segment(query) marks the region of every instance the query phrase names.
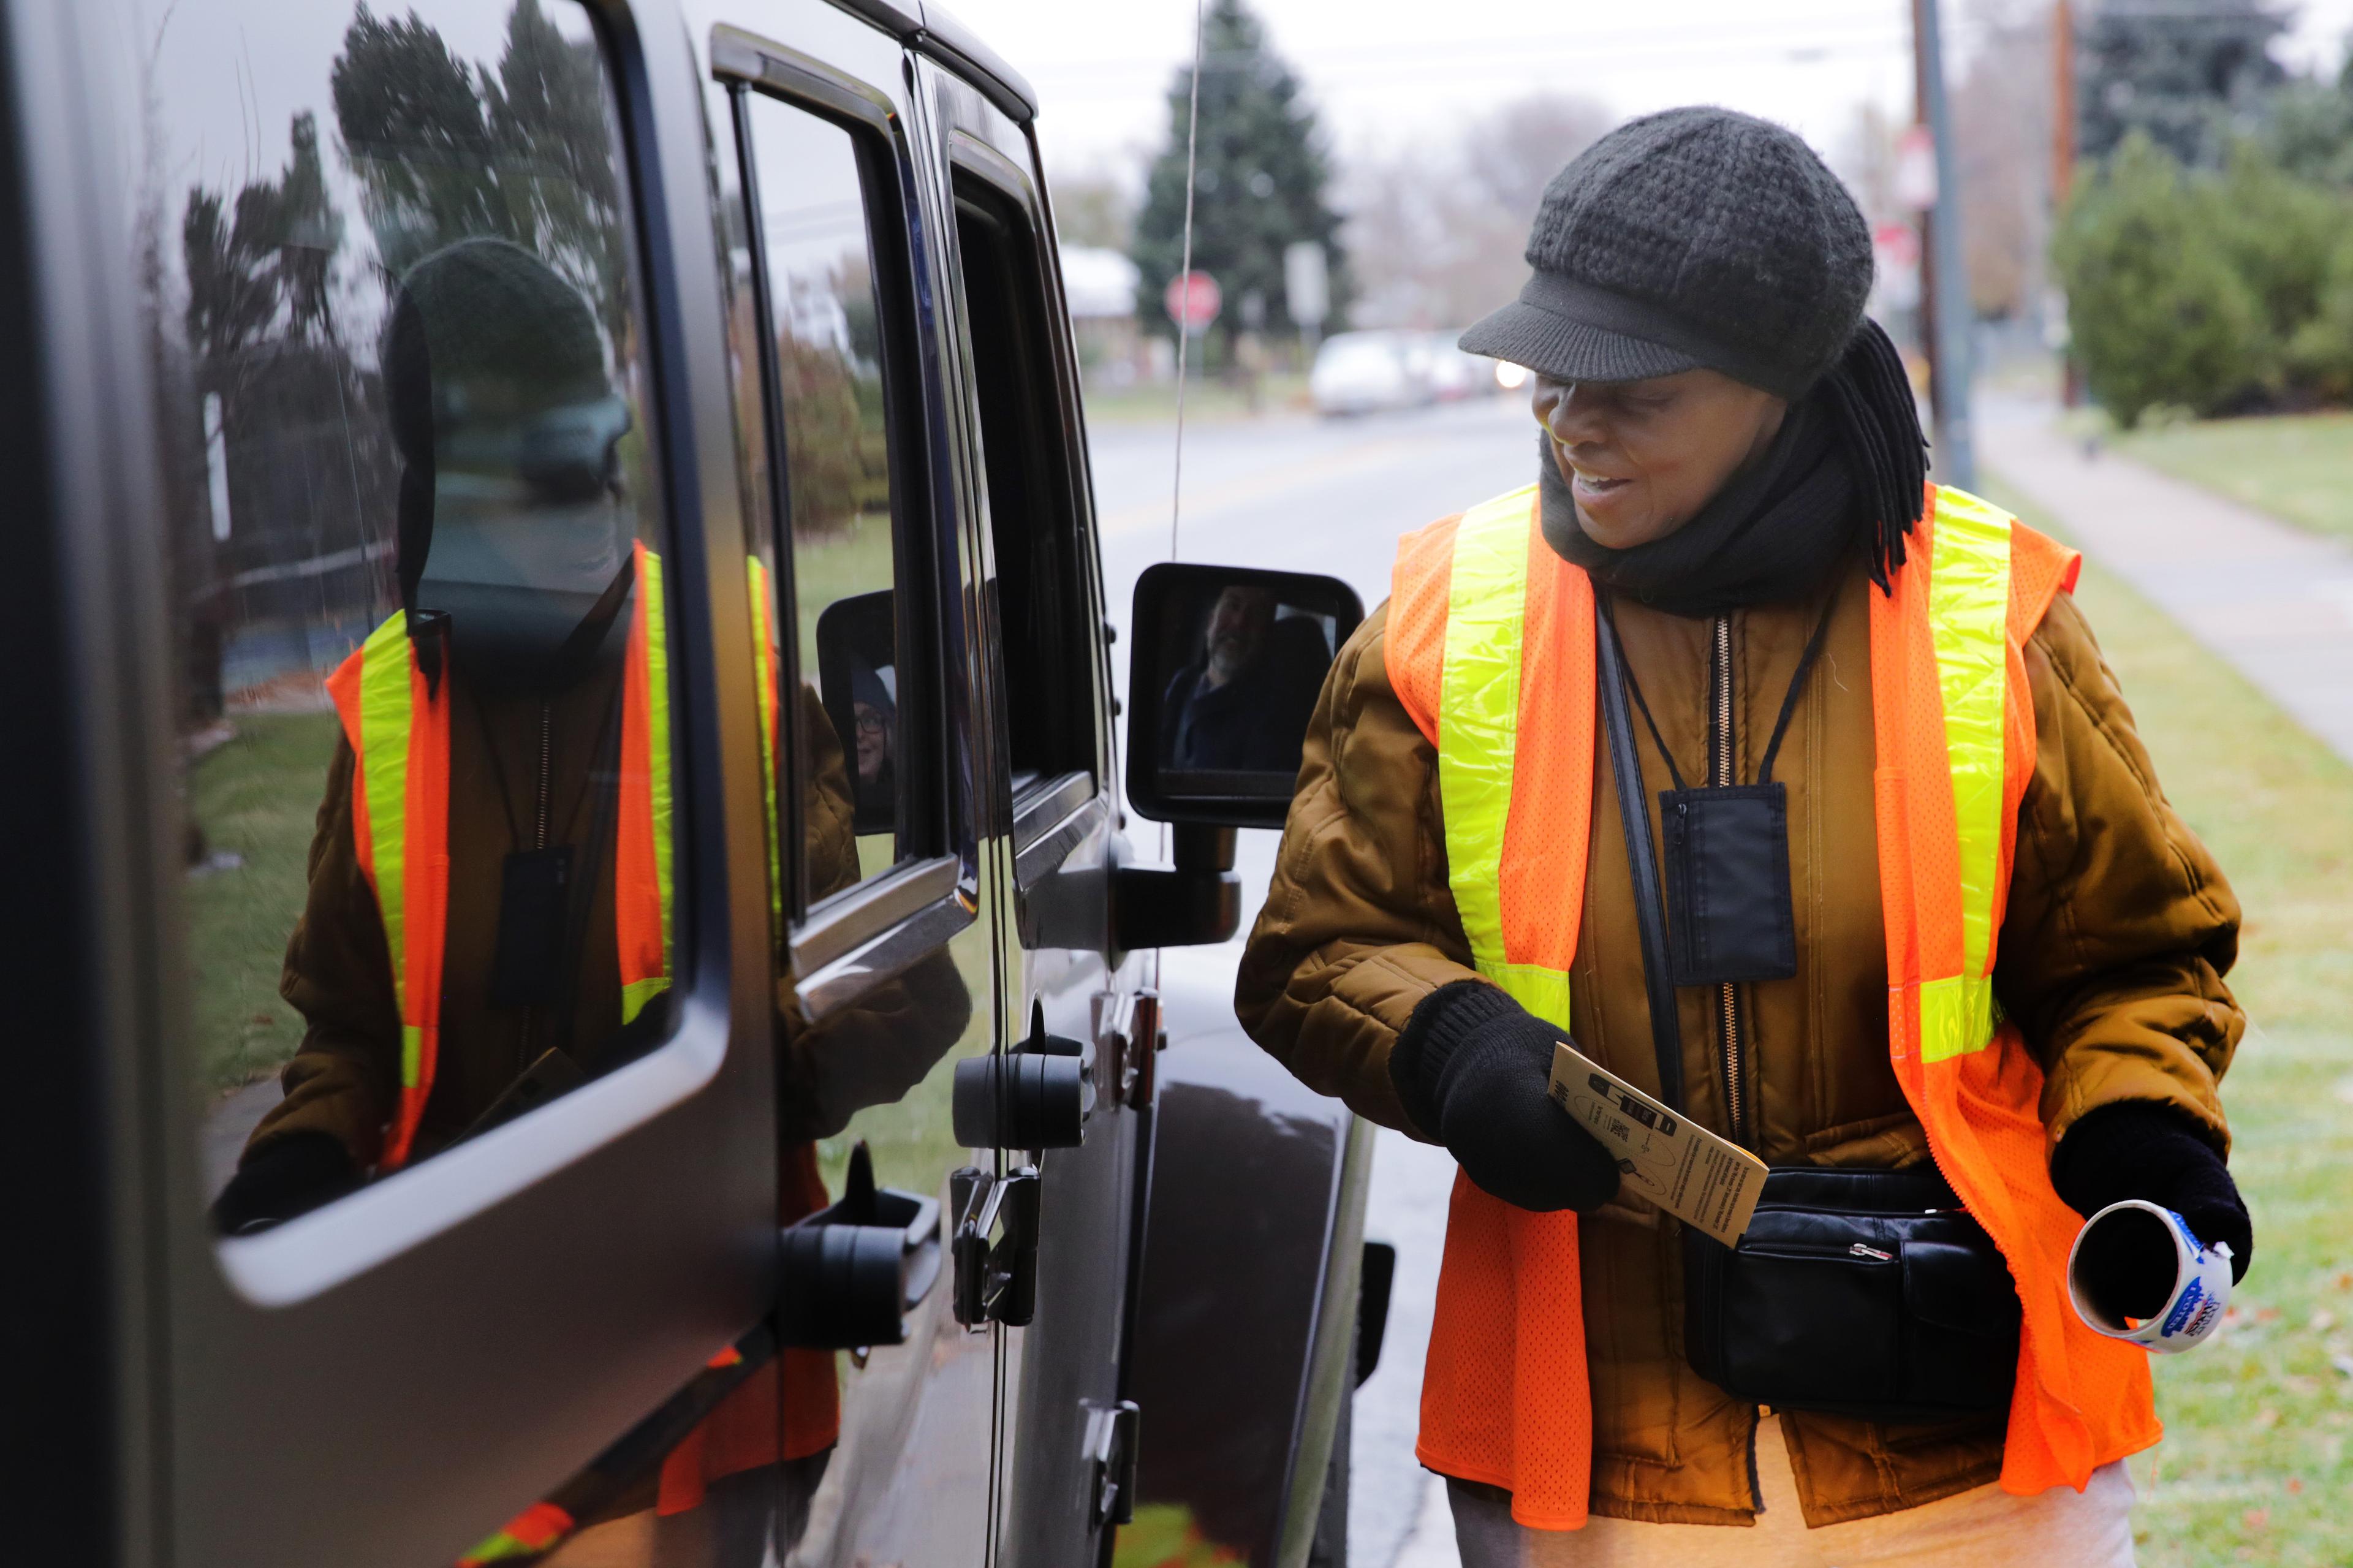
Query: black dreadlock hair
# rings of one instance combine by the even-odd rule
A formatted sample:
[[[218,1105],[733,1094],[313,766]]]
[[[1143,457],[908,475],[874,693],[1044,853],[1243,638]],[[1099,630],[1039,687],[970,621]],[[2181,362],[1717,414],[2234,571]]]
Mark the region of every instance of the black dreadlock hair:
[[[1892,575],[1906,561],[1906,542],[1925,509],[1927,443],[1920,426],[1915,394],[1899,352],[1878,323],[1866,317],[1820,387],[1854,476],[1857,502],[1872,522],[1864,538],[1873,582],[1884,593],[1892,594]]]

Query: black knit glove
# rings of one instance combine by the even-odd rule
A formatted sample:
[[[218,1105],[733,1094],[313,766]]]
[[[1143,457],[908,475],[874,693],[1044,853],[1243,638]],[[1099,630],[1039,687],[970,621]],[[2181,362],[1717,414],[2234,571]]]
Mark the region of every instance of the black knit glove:
[[[1595,1210],[1615,1194],[1620,1185],[1620,1168],[1606,1149],[1550,1100],[1547,1089],[1555,1045],[1562,1032],[1531,1016],[1501,989],[1482,982],[1466,981],[1441,987],[1419,1004],[1388,1058],[1390,1077],[1417,1128],[1439,1137],[1477,1186],[1497,1198],[1530,1211]]]
[[[249,1152],[211,1208],[214,1227],[224,1236],[247,1235],[263,1230],[342,1196],[360,1185],[360,1173],[341,1141],[322,1131],[287,1132]]]
[[[2189,1115],[2158,1101],[2120,1101],[2088,1111],[2063,1138],[2051,1169],[2054,1188],[2064,1202],[2087,1218],[2119,1200],[2141,1199],[2178,1212],[2202,1243],[2230,1246],[2233,1282],[2244,1278],[2253,1247],[2250,1217],[2221,1155]],[[2177,1262],[2170,1238],[2158,1225],[2104,1226],[2086,1239],[2076,1263],[2093,1294],[2135,1318],[2146,1318],[2161,1310],[2176,1279]]]

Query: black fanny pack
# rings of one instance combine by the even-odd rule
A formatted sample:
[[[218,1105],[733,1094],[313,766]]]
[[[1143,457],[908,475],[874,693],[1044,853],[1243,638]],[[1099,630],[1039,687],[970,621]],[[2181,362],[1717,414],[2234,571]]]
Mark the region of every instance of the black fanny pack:
[[[1685,1355],[1700,1376],[1742,1399],[1783,1408],[1835,1412],[1885,1422],[1927,1421],[2009,1408],[2016,1372],[2021,1310],[2007,1265],[1983,1228],[1963,1210],[1932,1164],[1891,1171],[1782,1167],[1770,1173],[1748,1231],[1730,1249],[1688,1226],[1683,1232]]]
[[[1695,1373],[1739,1399],[1781,1408],[1827,1411],[1885,1422],[1926,1421],[2008,1409],[2016,1376],[2021,1309],[2008,1266],[1984,1228],[1967,1213],[1933,1163],[1891,1171],[1779,1166],[1769,1173],[1749,1228],[1732,1248],[1690,1227],[1683,1231],[1685,1353]],[[1682,1110],[1681,1046],[1663,905],[1614,626],[1606,609],[1597,619],[1599,687],[1630,863],[1662,1101]]]

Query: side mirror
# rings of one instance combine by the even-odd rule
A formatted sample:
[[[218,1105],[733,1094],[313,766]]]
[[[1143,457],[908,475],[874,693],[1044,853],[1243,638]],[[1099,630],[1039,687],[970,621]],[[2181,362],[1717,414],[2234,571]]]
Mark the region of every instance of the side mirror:
[[[821,703],[841,744],[853,803],[853,834],[892,833],[896,826],[895,755],[900,743],[893,593],[885,590],[835,600],[818,616],[816,637]]]
[[[1307,725],[1339,647],[1363,619],[1363,605],[1349,585],[1331,576],[1190,563],[1158,563],[1145,570],[1134,591],[1126,794],[1135,811],[1150,819],[1209,827],[1282,827],[1294,793]]]
[[[1329,576],[1232,567],[1162,563],[1147,569],[1136,583],[1132,623],[1127,777],[1128,802],[1145,817],[1176,824],[1174,868],[1121,866],[1113,883],[1114,943],[1124,951],[1223,942],[1240,927],[1240,892],[1234,868],[1236,828],[1282,827],[1295,790],[1307,726],[1338,649],[1364,617],[1361,602],[1347,584]]]

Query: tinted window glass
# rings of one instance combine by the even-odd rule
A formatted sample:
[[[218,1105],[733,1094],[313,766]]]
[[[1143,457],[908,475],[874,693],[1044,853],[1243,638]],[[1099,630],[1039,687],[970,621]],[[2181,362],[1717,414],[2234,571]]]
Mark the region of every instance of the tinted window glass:
[[[846,810],[854,824],[854,858],[821,853],[818,837],[805,859],[807,900],[822,900],[915,852],[910,831],[919,780],[908,775],[915,690],[902,688],[902,666],[890,438],[883,371],[883,316],[874,245],[856,144],[850,132],[783,101],[754,94],[744,101],[757,184],[757,212],[782,444],[782,506],[792,602],[778,608],[797,633],[800,679],[809,689],[796,704],[818,795],[812,810]]]
[[[571,0],[519,0],[509,8],[437,4],[398,13],[187,1],[154,11],[142,237],[171,537],[195,1041],[210,1100],[206,1153],[227,1228],[260,1226],[449,1146],[649,1048],[664,1035],[676,899],[660,506],[617,107],[596,29]]]
[[[995,594],[1015,791],[1066,772],[1092,770],[1095,758],[1091,673],[1095,647],[1083,585],[1071,468],[1034,226],[1024,207],[985,181],[960,173],[956,180],[957,239],[964,278],[997,577]]]

